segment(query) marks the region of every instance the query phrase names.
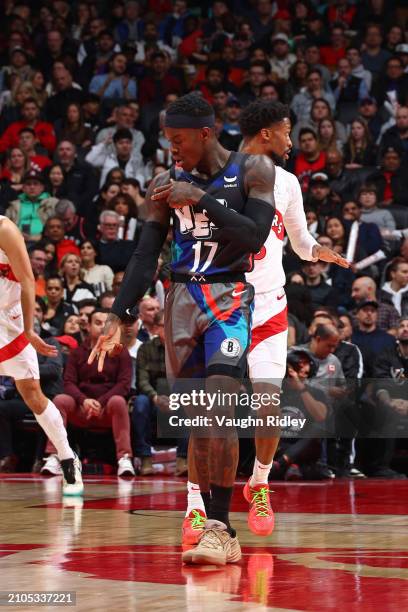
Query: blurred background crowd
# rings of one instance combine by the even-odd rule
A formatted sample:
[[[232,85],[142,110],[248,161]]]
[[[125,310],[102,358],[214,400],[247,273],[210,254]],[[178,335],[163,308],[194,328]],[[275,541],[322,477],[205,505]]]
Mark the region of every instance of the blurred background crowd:
[[[221,0],[197,3],[184,0],[97,0],[70,2],[63,0],[2,0],[0,12],[0,212],[14,221],[24,234],[36,282],[36,326],[41,335],[59,347],[59,358],[40,358],[41,380],[46,393],[59,407],[89,469],[109,470],[108,464],[126,458],[126,473],[155,474],[155,414],[160,405],[160,381],[164,375],[163,303],[169,280],[170,235],[162,254],[155,279],[147,295],[126,322],[121,356],[109,358],[103,374],[85,362],[103,327],[145,220],[144,194],[152,178],[173,164],[170,148],[162,129],[164,110],[178,96],[196,89],[215,107],[218,138],[227,149],[238,150],[241,140],[239,121],[242,108],[256,98],[287,103],[291,113],[293,149],[286,167],[299,178],[309,230],[320,243],[346,255],[352,266],[348,271],[319,262],[300,262],[286,242],[284,260],[289,308],[289,367],[283,390],[283,408],[304,413],[311,422],[309,438],[282,440],[272,474],[273,478],[404,477],[407,469],[408,442],[397,431],[406,431],[408,396],[404,383],[408,367],[408,285],[408,9],[404,0]],[[27,469],[52,474],[60,470],[51,446],[39,435],[10,379],[0,379],[0,471]],[[186,474],[186,440],[178,440],[177,450],[160,456],[174,459],[176,474]],[[290,397],[306,385],[314,388],[313,401],[306,404]],[[252,447],[247,441],[242,445],[241,471],[251,464]],[[357,382],[363,378],[375,379],[371,385]],[[110,446],[100,434],[108,431]]]

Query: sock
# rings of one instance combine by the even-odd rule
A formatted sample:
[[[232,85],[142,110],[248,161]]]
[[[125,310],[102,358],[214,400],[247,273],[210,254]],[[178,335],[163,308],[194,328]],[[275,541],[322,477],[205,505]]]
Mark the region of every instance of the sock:
[[[57,455],[60,460],[64,460],[74,458],[74,453],[70,447],[68,442],[67,435],[60,412],[52,401],[48,399],[48,403],[46,408],[42,414],[35,414],[35,418],[57,450]]]
[[[208,490],[208,493],[207,491],[205,492],[201,492],[201,496],[204,502],[205,510],[207,517],[208,515],[210,510],[211,494]]]
[[[207,514],[204,500],[202,494],[201,494],[199,485],[188,481],[187,484],[187,492],[188,490],[187,499],[187,504],[186,517],[188,517],[190,513],[193,509],[197,510],[198,509],[202,510],[206,514]]]
[[[210,485],[211,491],[211,495],[210,510],[207,518],[220,521],[226,524],[229,532],[234,535],[234,530],[232,530],[229,520],[229,510],[233,491],[233,487],[224,487],[213,484]]]
[[[249,486],[253,487],[260,484],[268,484],[268,478],[273,462],[269,464],[264,464],[260,463],[256,457],[255,459],[253,473],[250,479]]]

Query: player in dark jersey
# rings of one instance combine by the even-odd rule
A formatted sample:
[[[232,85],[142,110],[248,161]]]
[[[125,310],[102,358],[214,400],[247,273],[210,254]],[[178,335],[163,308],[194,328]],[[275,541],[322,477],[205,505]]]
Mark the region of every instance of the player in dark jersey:
[[[251,268],[251,254],[259,251],[268,235],[274,215],[273,187],[275,178],[274,164],[269,158],[228,152],[220,145],[215,136],[215,120],[212,107],[196,94],[188,94],[170,105],[166,112],[165,130],[177,168],[154,178],[146,196],[148,215],[139,244],[129,264],[104,332],[89,359],[90,363],[98,356],[100,370],[107,352],[117,350],[120,342],[120,324],[128,308],[133,307],[151,283],[172,216],[174,233],[172,247],[172,284],[166,300],[166,370],[170,378],[206,376],[206,392],[213,393],[237,394],[246,368],[246,356],[249,347],[253,288],[245,279],[245,272]],[[235,428],[227,428],[216,435],[212,433],[210,442],[195,435],[194,456],[203,496],[207,503],[207,521],[198,546],[182,556],[185,562],[223,565],[240,560],[241,554],[237,537],[229,522],[229,509],[238,461],[238,442]],[[234,416],[234,406],[217,406],[226,416]]]

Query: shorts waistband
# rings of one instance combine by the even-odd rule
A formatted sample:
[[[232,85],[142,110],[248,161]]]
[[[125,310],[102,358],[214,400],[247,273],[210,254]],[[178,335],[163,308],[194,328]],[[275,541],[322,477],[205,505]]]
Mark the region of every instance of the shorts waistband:
[[[237,273],[228,273],[212,274],[207,276],[199,272],[192,275],[176,273],[171,273],[171,281],[177,283],[193,283],[204,284],[236,282],[246,282],[245,274],[236,272]]]

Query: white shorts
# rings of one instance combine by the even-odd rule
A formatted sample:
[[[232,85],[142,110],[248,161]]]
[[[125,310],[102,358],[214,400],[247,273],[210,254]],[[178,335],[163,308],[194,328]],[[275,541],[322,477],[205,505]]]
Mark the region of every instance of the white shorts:
[[[248,357],[249,374],[251,381],[262,380],[280,386],[286,371],[287,341],[288,329],[286,296],[283,288],[277,290],[255,295],[252,331],[252,338],[250,350]]]
[[[16,380],[33,379],[40,379],[37,354],[35,350],[27,340],[24,334],[22,310],[20,304],[17,304],[12,307],[5,310],[0,311],[0,375],[12,377]]]

